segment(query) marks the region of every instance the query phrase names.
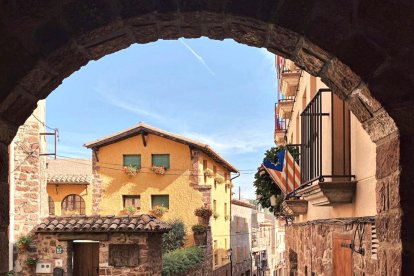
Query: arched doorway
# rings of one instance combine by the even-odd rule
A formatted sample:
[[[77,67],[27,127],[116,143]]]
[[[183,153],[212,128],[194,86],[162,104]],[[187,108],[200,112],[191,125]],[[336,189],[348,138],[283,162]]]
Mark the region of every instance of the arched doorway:
[[[335,93],[348,102],[351,109],[361,122],[377,146],[377,193],[378,219],[377,226],[380,245],[381,271],[409,271],[413,264],[413,242],[410,236],[414,226],[409,220],[413,213],[411,180],[414,172],[411,168],[414,150],[411,139],[413,133],[412,110],[413,71],[410,52],[413,47],[413,4],[402,1],[378,4],[374,1],[354,2],[351,6],[348,2],[266,1],[157,1],[89,1],[46,2],[14,1],[2,3],[0,55],[2,75],[0,82],[2,94],[0,98],[0,157],[0,267],[7,263],[7,238],[8,216],[8,170],[7,147],[19,127],[35,108],[37,100],[44,98],[67,77],[90,61],[127,47],[133,43],[145,43],[159,39],[194,38],[204,36],[214,39],[230,38],[247,45],[266,48],[270,51],[291,59],[310,73],[321,77]]]

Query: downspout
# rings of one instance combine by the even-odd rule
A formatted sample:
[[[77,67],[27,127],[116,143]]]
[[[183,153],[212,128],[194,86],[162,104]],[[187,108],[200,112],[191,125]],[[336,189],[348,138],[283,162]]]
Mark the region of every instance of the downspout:
[[[15,137],[10,144],[9,147],[9,181],[10,189],[9,196],[10,194],[9,216],[10,220],[9,225],[9,270],[13,270],[13,258],[14,250],[13,250],[15,238],[15,229],[14,231],[15,225],[15,204],[14,200],[15,194],[15,176],[14,178],[15,162],[14,158],[15,152],[14,146],[15,144]]]
[[[229,232],[230,233],[229,240],[231,253],[230,258],[230,275],[232,275],[233,269],[233,265],[232,261],[233,255],[232,257],[233,252],[232,247],[232,239],[231,230],[232,212],[232,202],[231,204],[232,198],[232,190],[230,190],[230,219],[231,217],[230,221]],[[232,178],[230,178],[231,188],[232,186],[232,180],[240,176],[240,172],[238,171],[237,170],[237,175]]]

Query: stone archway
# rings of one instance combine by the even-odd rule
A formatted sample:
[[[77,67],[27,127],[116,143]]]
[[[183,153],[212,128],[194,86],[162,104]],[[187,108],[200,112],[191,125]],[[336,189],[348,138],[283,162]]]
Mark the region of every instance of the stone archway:
[[[302,1],[243,0],[237,1],[215,0],[132,0],[96,1],[92,0],[40,1],[16,1],[2,1],[0,12],[0,69],[2,73],[0,79],[0,271],[5,271],[8,221],[8,172],[7,147],[19,127],[32,112],[38,100],[44,98],[67,77],[90,61],[127,47],[133,43],[147,43],[159,39],[196,38],[202,36],[220,40],[230,38],[247,45],[266,48],[270,51],[291,59],[308,72],[318,76],[342,98],[348,102],[352,110],[377,145],[377,225],[380,244],[381,271],[392,274],[401,270],[404,275],[413,268],[414,244],[410,236],[414,226],[409,218],[414,215],[414,189],[410,186],[414,175],[413,165],[414,147],[411,137],[414,131],[414,123],[410,119],[414,112],[413,105],[414,71],[411,66],[413,58],[410,54],[414,44],[412,32],[414,4],[403,1],[378,3],[374,1]]]

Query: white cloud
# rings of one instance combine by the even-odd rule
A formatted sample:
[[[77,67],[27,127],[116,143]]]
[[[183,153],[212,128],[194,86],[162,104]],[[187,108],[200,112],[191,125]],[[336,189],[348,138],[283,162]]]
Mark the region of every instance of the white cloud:
[[[190,51],[193,56],[207,69],[209,73],[213,76],[215,75],[215,73],[208,65],[205,61],[203,57],[201,56],[186,43],[183,39],[179,39],[179,41],[186,49]]]
[[[254,152],[258,149],[269,146],[271,146],[273,141],[269,137],[262,134],[264,132],[252,132],[244,130],[238,132],[229,130],[224,133],[219,133],[205,134],[193,132],[185,132],[181,134],[184,136],[196,140],[209,145],[215,150],[222,154],[227,154],[232,153],[241,154]]]
[[[108,93],[106,93],[101,90],[97,92],[102,96],[104,101],[113,105],[114,106],[124,110],[127,111],[140,115],[152,118],[158,120],[164,120],[163,116],[160,115],[156,113],[149,111],[146,109],[137,105],[120,99],[113,96],[114,92]]]

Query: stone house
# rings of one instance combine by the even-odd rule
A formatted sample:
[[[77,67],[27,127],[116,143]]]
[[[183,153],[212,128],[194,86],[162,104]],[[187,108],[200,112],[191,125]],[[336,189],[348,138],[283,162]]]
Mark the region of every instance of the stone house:
[[[161,275],[162,267],[162,234],[169,231],[171,227],[166,223],[150,215],[140,215],[135,217],[95,216],[50,217],[43,220],[34,230],[35,234],[33,242],[37,250],[33,252],[27,251],[20,254],[21,258],[30,258],[37,259],[37,264],[26,268],[23,275],[32,275],[36,273],[49,274],[60,271],[68,275]]]
[[[299,182],[290,176],[290,171],[283,171],[289,185],[296,184],[296,190],[285,192],[285,200],[283,204],[284,213],[291,219],[286,229],[286,240],[287,262],[289,273],[304,275],[352,275],[357,274],[374,275],[378,269],[377,252],[378,243],[375,224],[377,212],[375,195],[376,191],[376,147],[363,127],[344,101],[324,85],[320,78],[314,77],[298,68],[292,61],[277,57],[278,87],[280,92],[278,96],[279,100],[275,109],[275,142],[277,146],[284,146],[299,152],[297,156],[300,173]],[[275,182],[285,191],[284,181],[274,178]]]
[[[111,215],[155,213],[165,221],[176,219],[181,219],[185,224],[187,234],[185,247],[194,245],[192,226],[199,223],[199,218],[194,214],[194,210],[203,206],[212,209],[213,215],[209,221],[211,228],[213,250],[212,255],[213,261],[212,268],[214,275],[224,275],[230,272],[230,261],[228,257],[228,252],[230,248],[230,221],[231,173],[239,173],[237,169],[215,151],[207,145],[142,123],[122,131],[85,144],[92,152],[93,181],[92,186],[89,190],[92,194],[92,214]]]

